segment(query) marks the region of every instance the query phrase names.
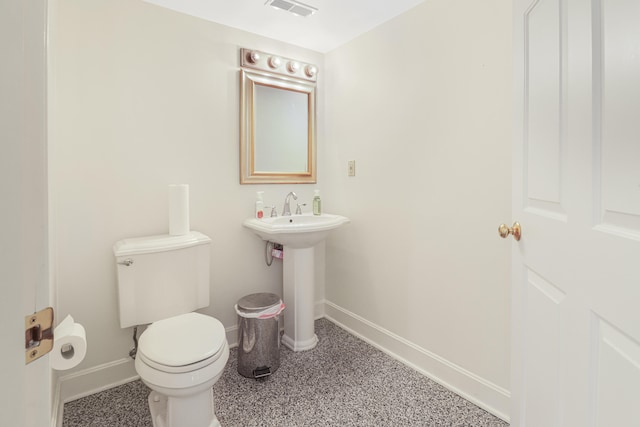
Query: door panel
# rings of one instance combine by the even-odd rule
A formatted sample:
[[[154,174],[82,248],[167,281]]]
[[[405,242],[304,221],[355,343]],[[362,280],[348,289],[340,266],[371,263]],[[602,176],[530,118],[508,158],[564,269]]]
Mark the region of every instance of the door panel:
[[[598,122],[596,128],[602,131],[595,135],[597,160],[601,174],[597,175],[601,186],[599,215],[595,224],[605,225],[604,229],[640,239],[640,168],[637,163],[640,158],[640,145],[637,138],[640,133],[640,121],[637,116],[640,109],[640,47],[637,42],[640,38],[640,3],[636,0],[609,0],[595,2],[593,25],[596,27],[594,33],[601,36],[594,41],[595,60],[594,67],[599,73],[594,76],[594,84],[601,98],[602,108],[594,110],[594,120]],[[599,172],[597,166],[595,173]]]
[[[515,0],[514,5],[514,99],[513,216],[522,226],[522,240],[513,244],[512,335],[512,426],[640,426],[640,412],[637,401],[640,391],[640,276],[640,56],[640,3],[636,0]]]
[[[629,426],[637,425],[640,417],[640,411],[637,406],[640,393],[640,344],[600,318],[594,317],[594,326],[596,347],[594,355],[596,362],[594,387],[595,401],[593,407],[593,417],[596,421],[596,425]]]
[[[557,0],[536,0],[525,13],[524,20],[525,54],[524,97],[524,132],[526,180],[525,185],[526,205],[540,214],[563,220],[565,217],[561,202],[562,190],[563,117],[561,113],[562,109],[562,46],[561,39],[562,29],[560,11]]]
[[[525,419],[528,425],[545,425],[550,427],[560,425],[560,418],[563,395],[559,378],[563,363],[561,342],[562,336],[562,305],[566,295],[560,288],[550,283],[531,270],[527,270],[527,287],[525,293],[525,305],[526,327],[524,333],[527,338],[525,351],[528,369],[525,373],[524,384],[527,403]]]

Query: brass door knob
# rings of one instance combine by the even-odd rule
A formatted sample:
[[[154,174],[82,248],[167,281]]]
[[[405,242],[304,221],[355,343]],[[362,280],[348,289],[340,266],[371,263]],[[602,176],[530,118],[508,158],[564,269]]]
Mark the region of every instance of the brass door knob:
[[[520,224],[518,222],[514,222],[512,227],[508,227],[506,224],[501,224],[498,229],[499,235],[503,238],[508,238],[509,234],[513,235],[514,239],[517,241],[519,241],[521,237],[521,232],[522,232]]]

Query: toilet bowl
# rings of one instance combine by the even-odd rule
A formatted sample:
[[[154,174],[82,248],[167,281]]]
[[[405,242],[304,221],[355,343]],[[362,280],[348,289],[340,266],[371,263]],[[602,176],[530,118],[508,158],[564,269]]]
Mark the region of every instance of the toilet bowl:
[[[212,386],[221,376],[229,356],[229,349],[224,328],[221,322],[212,317],[197,313],[189,313],[154,322],[140,337],[135,363],[135,367],[142,380],[152,391],[149,397],[149,404],[154,427],[216,427],[220,426],[214,412]]]

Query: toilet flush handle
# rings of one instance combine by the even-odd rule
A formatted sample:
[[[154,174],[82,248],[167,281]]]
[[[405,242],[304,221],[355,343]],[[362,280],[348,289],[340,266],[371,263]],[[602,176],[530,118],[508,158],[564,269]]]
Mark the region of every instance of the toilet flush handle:
[[[133,259],[129,258],[128,258],[123,261],[118,262],[118,264],[125,265],[125,266],[129,266],[133,264]]]

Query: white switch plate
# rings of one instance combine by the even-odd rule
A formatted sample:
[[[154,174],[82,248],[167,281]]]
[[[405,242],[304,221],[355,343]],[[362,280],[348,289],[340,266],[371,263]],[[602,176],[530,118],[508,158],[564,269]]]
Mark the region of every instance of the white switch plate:
[[[355,176],[355,160],[351,160],[349,161],[348,162],[348,176]]]

